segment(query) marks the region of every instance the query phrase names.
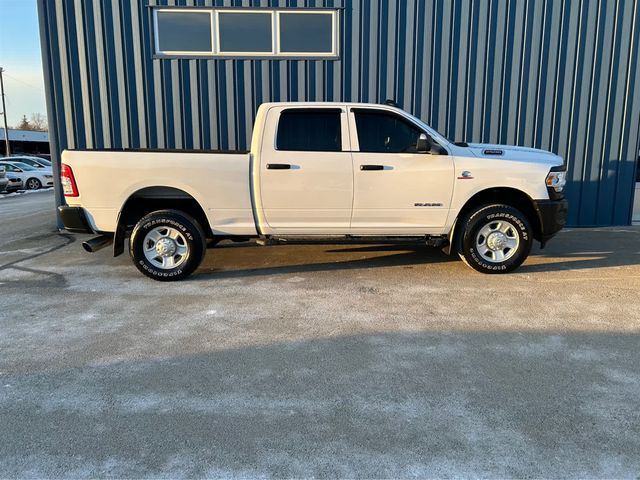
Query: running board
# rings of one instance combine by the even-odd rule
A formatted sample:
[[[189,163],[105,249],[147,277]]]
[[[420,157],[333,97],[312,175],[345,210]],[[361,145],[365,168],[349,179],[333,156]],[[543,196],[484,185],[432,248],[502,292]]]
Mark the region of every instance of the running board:
[[[256,240],[256,244],[262,246],[296,244],[351,244],[355,243],[364,244],[422,244],[433,247],[443,247],[448,243],[448,239],[445,235],[430,236],[432,235],[420,236],[373,236],[341,235],[312,236],[298,235],[288,235],[286,236],[268,236],[262,237]]]

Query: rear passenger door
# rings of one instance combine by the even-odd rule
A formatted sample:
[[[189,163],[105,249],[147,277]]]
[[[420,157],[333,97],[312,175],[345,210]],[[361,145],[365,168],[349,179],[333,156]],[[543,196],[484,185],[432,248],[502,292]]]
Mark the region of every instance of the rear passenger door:
[[[345,234],[349,232],[353,194],[353,170],[350,149],[346,107],[311,107],[274,107],[276,112],[270,111],[265,124],[265,136],[271,134],[276,138],[263,138],[260,159],[260,194],[263,213],[269,232],[264,233],[315,234]]]

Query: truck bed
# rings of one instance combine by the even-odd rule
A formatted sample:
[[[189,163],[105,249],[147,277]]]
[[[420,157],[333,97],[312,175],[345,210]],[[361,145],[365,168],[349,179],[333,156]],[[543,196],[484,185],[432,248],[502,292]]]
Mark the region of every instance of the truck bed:
[[[250,153],[242,151],[201,151],[137,150],[105,150],[95,151],[81,150],[63,151],[62,163],[70,166],[80,189],[78,197],[67,197],[67,205],[82,205],[89,214],[88,220],[96,231],[115,232],[119,210],[133,194],[151,195],[159,191],[171,191],[176,195],[187,195],[195,199],[204,210],[214,235],[255,235],[256,231],[252,209],[250,186]]]

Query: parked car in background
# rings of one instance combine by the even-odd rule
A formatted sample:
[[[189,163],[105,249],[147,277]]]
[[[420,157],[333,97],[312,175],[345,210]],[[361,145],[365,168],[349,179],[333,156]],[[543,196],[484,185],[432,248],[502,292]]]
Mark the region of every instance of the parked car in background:
[[[0,166],[0,192],[5,191],[8,184],[8,180],[6,176],[6,168],[2,166]]]
[[[33,190],[39,189],[43,187],[49,187],[53,186],[53,177],[50,169],[38,169],[27,164],[11,160],[4,159],[0,161],[0,166],[4,166],[7,172],[11,172],[17,174],[21,179],[26,189]]]
[[[33,156],[46,160],[51,164],[51,155],[49,154],[41,154],[37,153],[39,154],[33,154]]]
[[[7,159],[6,160],[25,163],[33,167],[40,169],[44,169],[51,170],[51,162],[38,157],[32,156],[18,155],[14,155]]]
[[[8,193],[12,193],[24,189],[24,184],[21,177],[17,174],[13,172],[6,172],[8,183],[5,191]]]

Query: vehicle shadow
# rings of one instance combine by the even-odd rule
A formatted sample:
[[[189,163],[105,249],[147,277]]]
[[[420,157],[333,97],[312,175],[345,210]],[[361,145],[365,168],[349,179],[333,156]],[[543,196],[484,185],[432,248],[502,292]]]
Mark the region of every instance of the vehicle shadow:
[[[231,278],[344,270],[392,267],[404,267],[411,268],[418,265],[457,262],[457,257],[447,256],[441,250],[420,245],[358,245],[347,247],[325,244],[278,245],[263,247],[250,243],[236,244],[222,245],[210,250],[194,279],[209,279],[212,275],[216,278]]]
[[[244,243],[224,243],[210,250],[194,279],[231,278],[331,271],[393,267],[416,267],[428,265],[450,264],[456,268],[464,268],[457,255],[448,256],[439,249],[416,244],[347,244],[340,242],[317,244],[313,243],[276,245],[264,247],[248,242]],[[516,272],[531,273],[640,265],[640,229],[633,227],[595,229],[571,229],[563,231],[550,241],[545,249],[541,249],[535,241],[530,257]]]

